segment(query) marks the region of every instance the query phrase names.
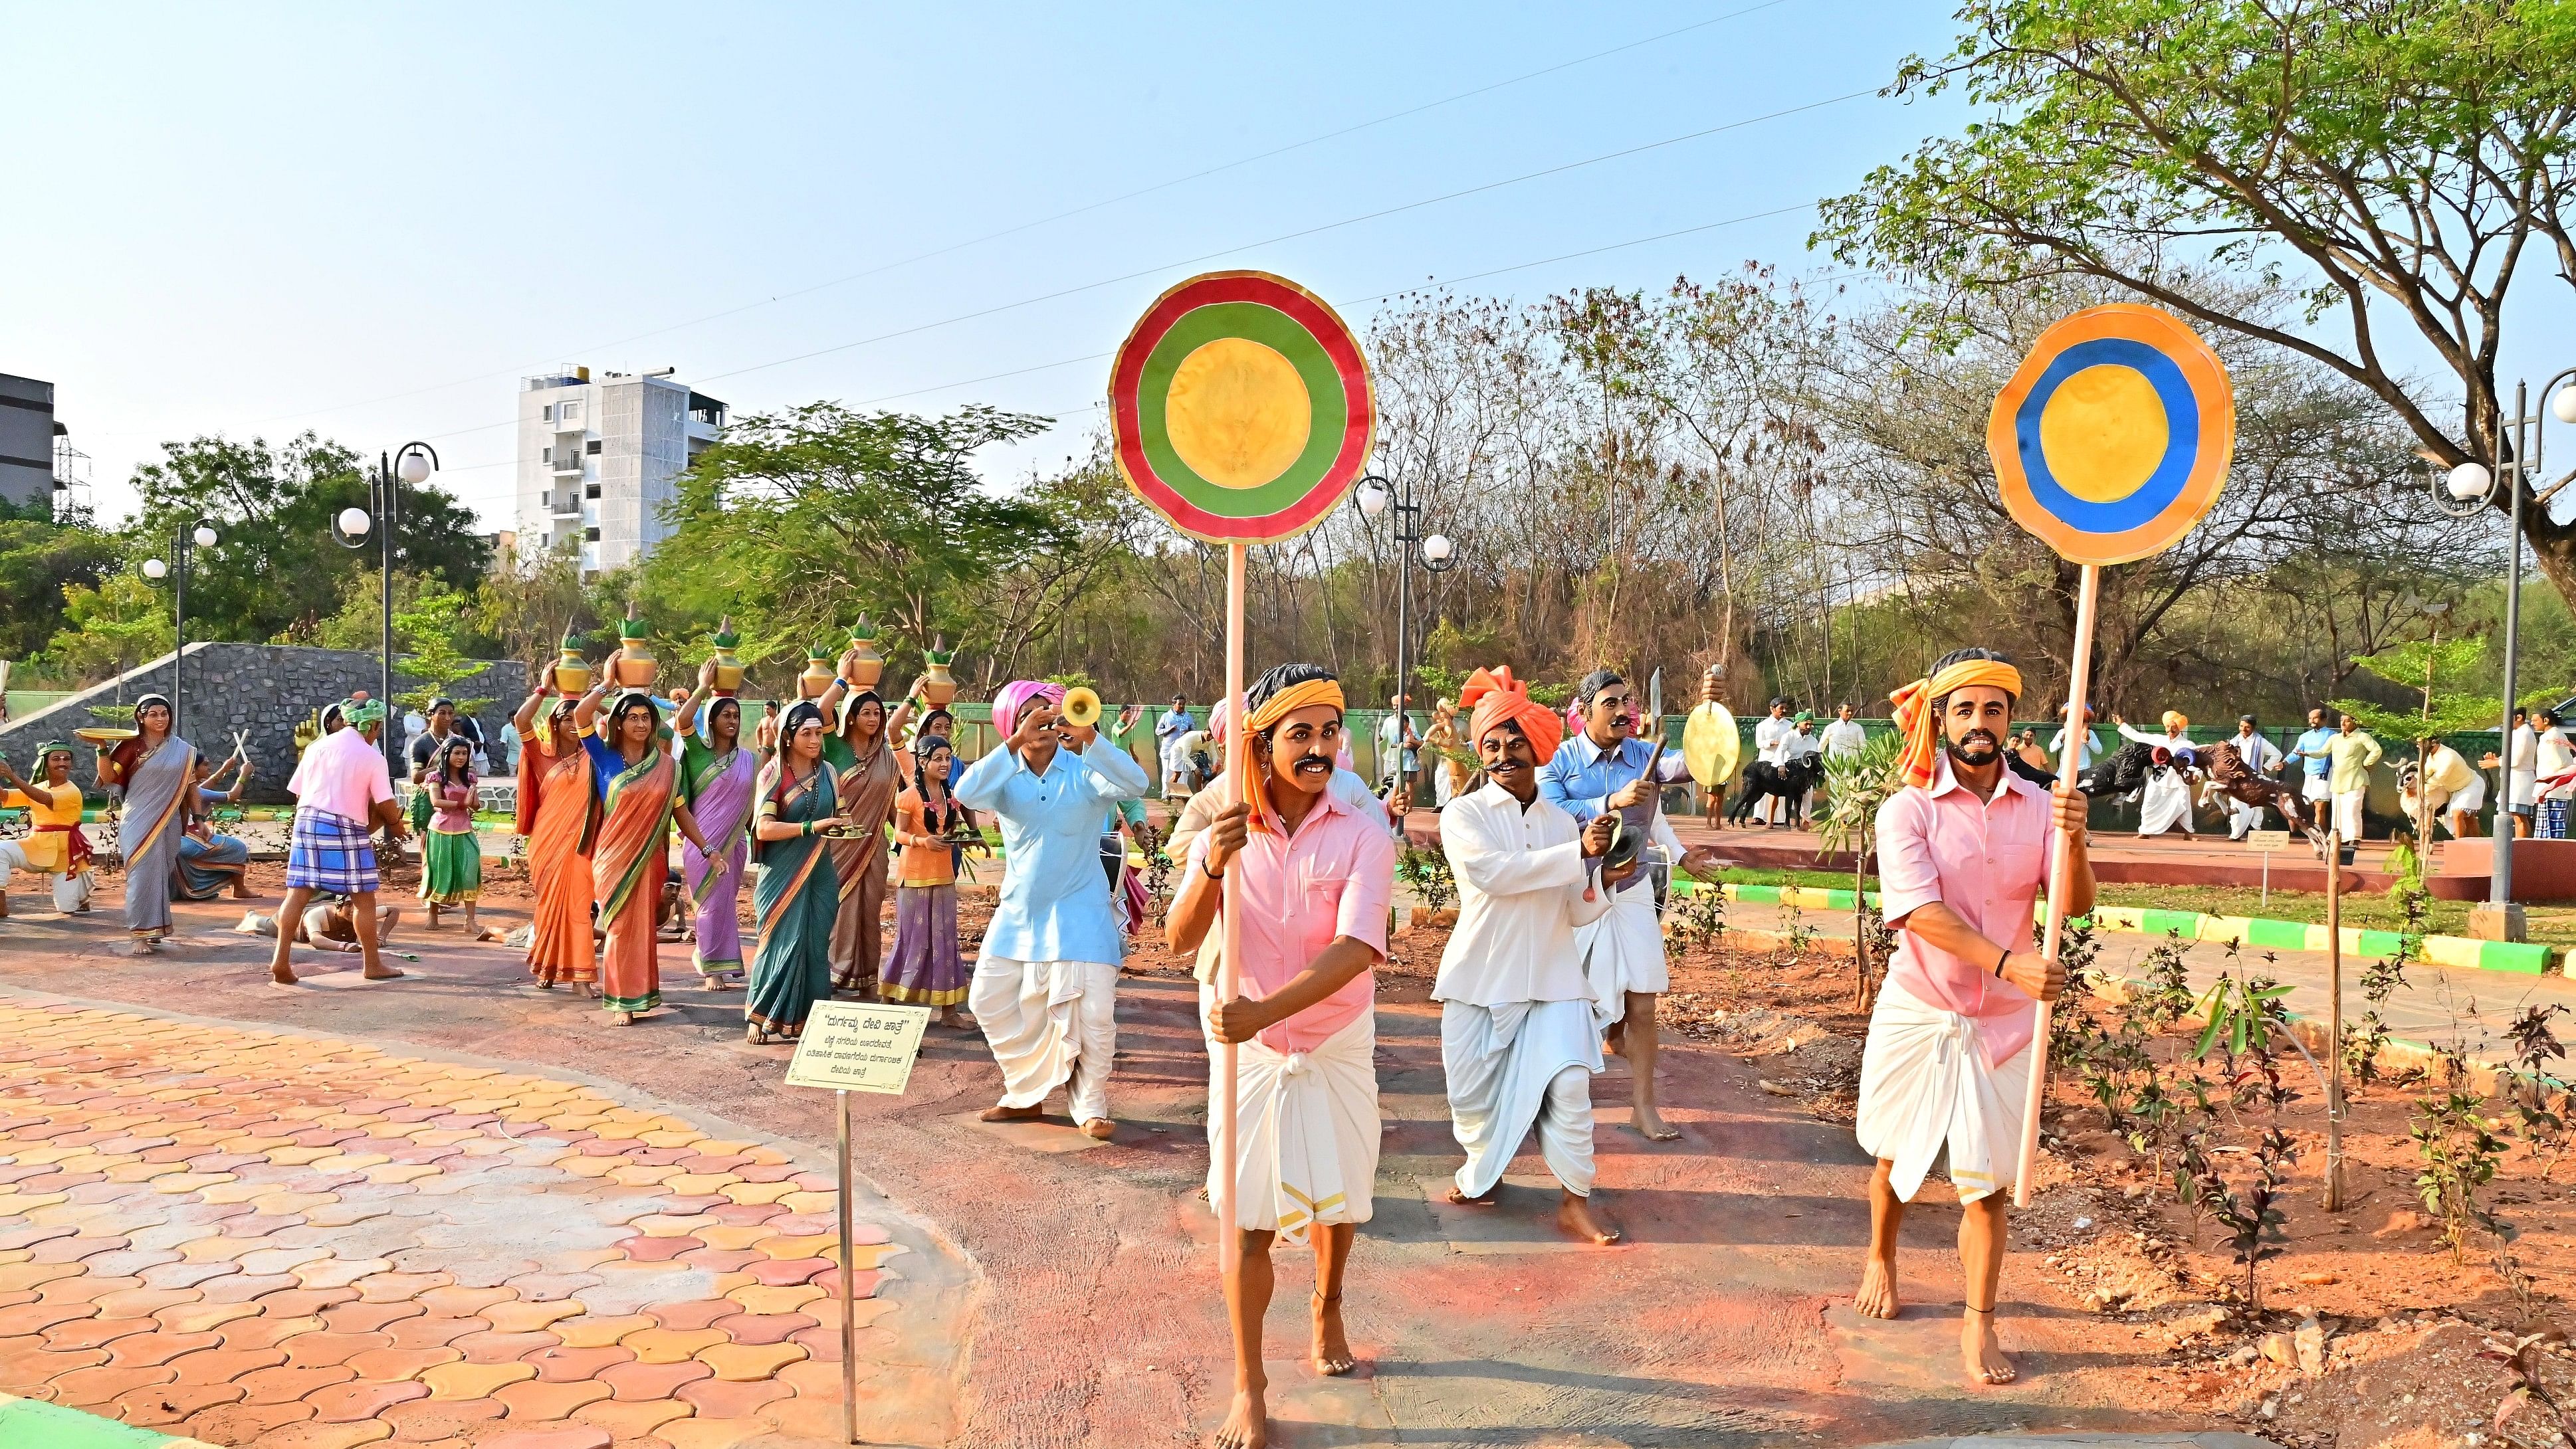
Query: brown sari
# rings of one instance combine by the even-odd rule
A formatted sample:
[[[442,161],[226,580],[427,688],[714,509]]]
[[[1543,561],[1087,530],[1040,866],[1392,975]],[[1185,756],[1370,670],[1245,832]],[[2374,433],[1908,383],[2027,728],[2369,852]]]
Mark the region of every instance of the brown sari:
[[[883,952],[882,918],[888,889],[887,824],[892,820],[901,783],[893,749],[881,737],[871,753],[861,758],[838,736],[828,742],[829,760],[836,772],[835,791],[841,810],[861,828],[857,838],[830,840],[839,896],[829,951],[835,991],[873,987],[879,975]]]

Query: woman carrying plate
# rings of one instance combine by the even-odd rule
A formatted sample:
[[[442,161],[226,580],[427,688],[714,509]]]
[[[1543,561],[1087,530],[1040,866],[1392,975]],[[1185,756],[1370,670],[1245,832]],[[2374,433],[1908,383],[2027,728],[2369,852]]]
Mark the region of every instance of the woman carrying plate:
[[[123,798],[118,836],[125,870],[125,917],[135,955],[158,954],[158,944],[172,929],[171,886],[178,848],[188,817],[198,811],[194,785],[197,751],[173,732],[174,710],[168,697],[154,692],[139,698],[135,712],[136,736],[102,750],[98,764],[99,780],[110,792]]]

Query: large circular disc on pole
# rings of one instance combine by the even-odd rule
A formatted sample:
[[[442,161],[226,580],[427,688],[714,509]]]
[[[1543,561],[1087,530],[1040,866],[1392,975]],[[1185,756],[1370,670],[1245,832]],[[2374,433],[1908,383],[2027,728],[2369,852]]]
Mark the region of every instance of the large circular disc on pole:
[[[1694,781],[1704,788],[1714,788],[1731,781],[1738,767],[1741,744],[1740,730],[1731,712],[1722,704],[1708,701],[1693,708],[1686,718],[1683,735],[1684,762]]]
[[[1987,437],[2003,503],[2015,521],[2072,563],[2121,564],[2158,553],[2176,543],[2214,505],[2227,479],[2235,443],[2232,391],[2221,359],[2187,326],[2166,312],[2140,304],[2113,304],[2081,310],[2046,329],[1993,404]]]
[[[1213,543],[1269,543],[1302,534],[1342,500],[1361,474],[1373,439],[1375,412],[1365,361],[1356,336],[1322,299],[1284,279],[1261,271],[1202,274],[1168,290],[1147,311],[1116,354],[1110,398],[1118,464],[1130,487],[1179,531]]]

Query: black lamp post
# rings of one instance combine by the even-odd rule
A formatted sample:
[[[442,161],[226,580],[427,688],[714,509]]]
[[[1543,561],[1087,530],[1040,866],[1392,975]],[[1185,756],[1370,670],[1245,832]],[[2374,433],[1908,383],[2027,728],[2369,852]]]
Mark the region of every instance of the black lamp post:
[[[407,485],[415,487],[425,482],[440,465],[434,449],[424,442],[414,441],[389,454],[380,453],[379,468],[370,480],[370,506],[344,508],[332,521],[333,538],[353,551],[364,547],[371,528],[375,531],[380,554],[382,605],[381,699],[388,713],[383,742],[390,770],[400,776],[400,747],[399,720],[393,715],[393,566],[401,515],[401,489]]]
[[[187,643],[185,623],[185,589],[194,549],[215,547],[219,537],[208,519],[201,518],[173,535],[169,562],[157,556],[145,559],[140,568],[145,577],[156,582],[168,576],[173,583],[175,648],[170,696],[172,704],[172,735],[180,735],[183,729],[185,647]]]
[[[1420,532],[1423,506],[1415,500],[1410,478],[1391,486],[1385,478],[1371,473],[1356,485],[1354,501],[1365,518],[1376,519],[1393,507],[1395,538],[1398,548],[1398,614],[1396,640],[1398,770],[1401,776],[1402,732],[1410,716],[1409,673],[1412,662],[1410,642],[1410,574],[1417,547],[1423,567],[1436,574],[1447,571],[1457,562],[1454,542],[1444,534]]]

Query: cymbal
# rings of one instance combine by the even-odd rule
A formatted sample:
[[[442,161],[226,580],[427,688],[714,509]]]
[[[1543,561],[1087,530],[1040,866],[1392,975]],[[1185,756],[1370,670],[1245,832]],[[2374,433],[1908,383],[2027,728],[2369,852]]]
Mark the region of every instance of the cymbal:
[[[1731,781],[1738,768],[1741,744],[1737,723],[1729,710],[1721,704],[1704,703],[1689,711],[1683,733],[1683,755],[1691,777],[1704,788],[1713,788]]]

